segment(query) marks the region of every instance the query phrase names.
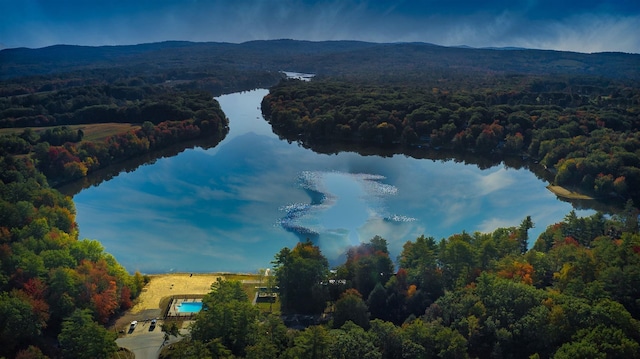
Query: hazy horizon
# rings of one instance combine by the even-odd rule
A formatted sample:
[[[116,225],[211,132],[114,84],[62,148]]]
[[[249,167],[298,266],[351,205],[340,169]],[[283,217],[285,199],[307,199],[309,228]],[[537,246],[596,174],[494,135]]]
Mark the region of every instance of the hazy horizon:
[[[334,40],[350,40],[383,43],[406,42],[422,42],[445,46],[494,47],[512,47],[582,52],[617,52],[640,53],[640,1],[581,1],[559,2],[527,0],[477,2],[472,0],[379,1],[337,0],[318,1],[300,0],[267,1],[263,0],[165,0],[113,1],[101,3],[72,0],[61,1],[31,0],[20,1],[0,0],[0,48],[38,48],[60,44],[93,46],[110,45],[129,45],[169,41],[218,42],[240,43],[255,40],[287,39],[317,41]]]

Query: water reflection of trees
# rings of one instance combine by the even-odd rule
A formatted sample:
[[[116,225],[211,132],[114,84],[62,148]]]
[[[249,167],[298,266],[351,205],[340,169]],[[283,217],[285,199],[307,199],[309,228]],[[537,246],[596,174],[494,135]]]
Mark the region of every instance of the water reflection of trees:
[[[79,193],[84,189],[99,185],[103,182],[108,181],[116,177],[123,172],[133,172],[143,165],[155,163],[159,159],[173,157],[189,149],[197,148],[208,149],[215,147],[223,138],[211,137],[213,138],[202,138],[175,144],[167,148],[149,153],[119,162],[104,168],[97,170],[78,180],[64,184],[56,188],[62,193],[69,196],[74,196]]]
[[[317,142],[297,140],[298,144],[302,147],[321,154],[337,154],[341,152],[350,152],[365,156],[392,157],[396,155],[402,155],[417,159],[445,162],[451,161],[462,164],[475,166],[481,170],[486,170],[501,164],[508,168],[512,168],[517,170],[526,169],[536,176],[539,180],[549,183],[553,183],[555,174],[545,168],[536,161],[527,157],[493,154],[478,154],[471,151],[459,151],[448,149],[437,149],[426,147],[413,147],[397,145],[387,146],[375,146],[351,142]],[[559,200],[569,203],[575,208],[581,210],[591,209],[606,213],[618,213],[623,204],[613,198],[592,200],[586,199],[576,199],[557,196]],[[296,139],[286,138],[284,134],[280,133],[278,137],[291,143]],[[276,127],[273,132],[277,132]]]

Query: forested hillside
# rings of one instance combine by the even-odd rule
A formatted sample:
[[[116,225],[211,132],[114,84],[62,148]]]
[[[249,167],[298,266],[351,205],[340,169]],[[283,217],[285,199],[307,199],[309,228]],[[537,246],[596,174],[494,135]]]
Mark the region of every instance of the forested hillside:
[[[94,346],[115,349],[115,335],[102,327],[92,323],[106,324],[114,316],[131,307],[132,301],[139,293],[145,283],[142,274],[131,275],[110,255],[105,253],[101,244],[94,240],[79,240],[74,205],[71,199],[50,188],[44,175],[37,170],[30,159],[10,156],[0,156],[0,343],[0,355],[12,357],[19,351],[29,348],[29,352],[43,352],[52,357],[57,357],[56,336],[67,327],[75,337],[78,332],[92,330]],[[66,321],[75,316],[90,318],[80,323]]]
[[[507,73],[588,75],[630,80],[640,79],[640,54],[606,53],[586,54],[570,52],[535,50],[500,50],[446,47],[425,43],[371,43],[355,41],[326,41],[320,42],[284,40],[252,41],[239,44],[217,43],[167,42],[129,46],[112,46],[90,47],[60,45],[37,49],[7,49],[0,51],[0,80],[28,76],[60,74],[83,70],[83,78],[102,68],[112,69],[103,76],[120,76],[123,72],[149,78],[162,76],[165,72],[174,78],[191,75],[187,80],[194,81],[213,73],[219,82],[230,83],[263,72],[273,72],[288,70],[316,73],[322,75],[352,78],[375,77],[389,81],[399,81],[412,78],[437,76],[445,79],[471,72],[482,74],[502,74]]]

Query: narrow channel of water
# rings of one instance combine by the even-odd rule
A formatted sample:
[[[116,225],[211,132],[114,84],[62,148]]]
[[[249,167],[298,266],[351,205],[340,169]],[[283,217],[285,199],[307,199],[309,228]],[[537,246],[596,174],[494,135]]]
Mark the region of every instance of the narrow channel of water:
[[[218,100],[230,121],[230,133],[217,147],[205,150],[197,147],[141,167],[133,172],[123,173],[98,186],[85,189],[74,197],[81,238],[97,239],[131,272],[138,270],[144,273],[229,271],[234,272],[253,272],[269,266],[275,254],[283,247],[293,247],[300,240],[307,238],[314,240],[333,264],[339,263],[346,248],[379,234],[387,240],[394,259],[400,252],[404,243],[423,234],[439,239],[463,231],[492,231],[497,227],[518,225],[527,215],[531,215],[536,227],[529,232],[533,239],[548,226],[560,220],[572,209],[570,204],[559,200],[545,188],[546,184],[527,170],[517,170],[501,165],[481,171],[477,166],[449,161],[418,159],[400,155],[390,157],[364,156],[355,153],[319,154],[293,143],[279,140],[259,111],[260,102],[267,89],[221,96]]]

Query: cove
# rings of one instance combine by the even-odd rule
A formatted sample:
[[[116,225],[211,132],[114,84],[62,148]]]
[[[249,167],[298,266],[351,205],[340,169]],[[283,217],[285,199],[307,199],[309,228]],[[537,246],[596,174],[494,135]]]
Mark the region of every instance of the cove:
[[[386,157],[366,156],[351,152],[321,154],[278,138],[261,115],[259,107],[267,89],[220,96],[218,100],[230,121],[228,136],[217,147],[188,149],[172,157],[159,159],[132,172],[124,172],[97,186],[86,188],[74,196],[81,238],[96,239],[131,272],[138,270],[143,273],[186,272],[255,272],[260,268],[267,268],[277,252],[307,238],[317,243],[332,265],[340,264],[347,248],[378,235],[386,239],[393,259],[399,254],[404,243],[421,235],[444,238],[464,230],[489,232],[499,227],[516,226],[529,214],[536,226],[530,232],[531,243],[549,225],[559,221],[572,209],[571,204],[559,200],[544,187],[548,185],[526,169],[516,170],[503,164],[483,170],[475,166],[452,161],[421,159],[400,155]],[[590,210],[580,210],[579,215],[591,214]]]

